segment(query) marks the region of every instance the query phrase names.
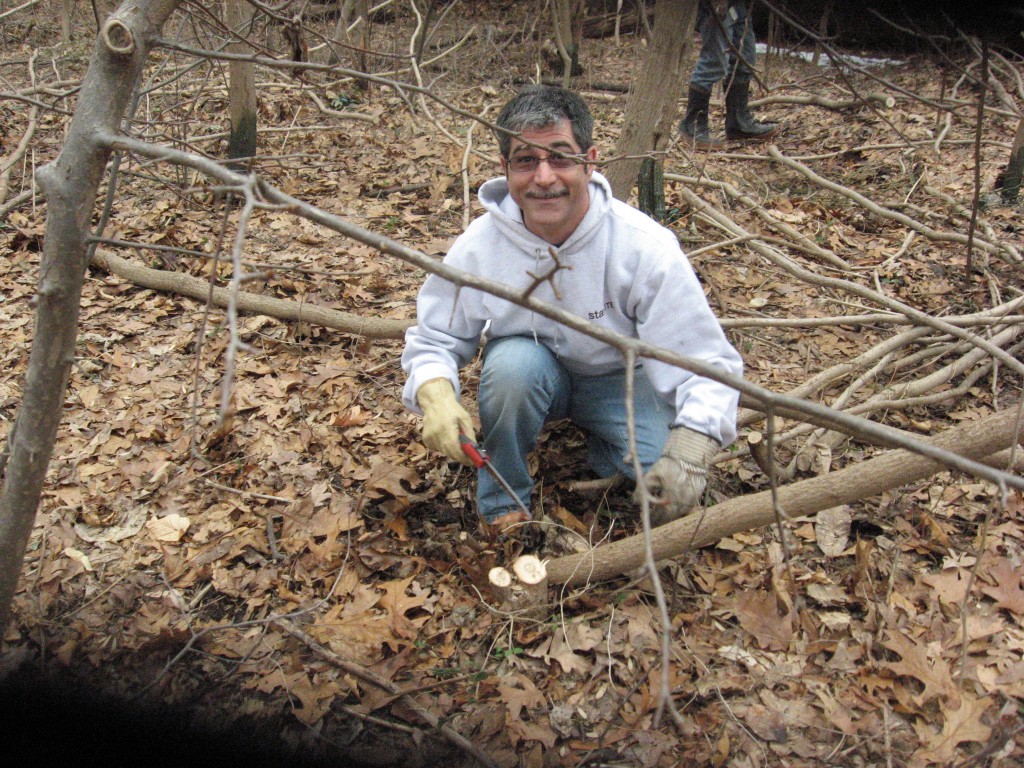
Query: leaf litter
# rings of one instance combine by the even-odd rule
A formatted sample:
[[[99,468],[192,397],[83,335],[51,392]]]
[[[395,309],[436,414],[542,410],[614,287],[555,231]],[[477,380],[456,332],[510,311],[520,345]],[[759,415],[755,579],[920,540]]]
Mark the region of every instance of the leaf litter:
[[[557,604],[542,618],[517,619],[491,606],[481,574],[509,554],[480,534],[473,516],[473,480],[463,468],[445,464],[419,444],[418,420],[401,407],[400,345],[260,316],[240,319],[248,351],[236,369],[230,429],[218,429],[217,401],[226,342],[224,312],[92,270],[83,297],[80,341],[59,441],[27,556],[7,647],[86,680],[102,676],[111,689],[198,707],[223,722],[264,721],[297,749],[359,748],[370,731],[391,740],[393,765],[416,743],[441,765],[468,759],[432,732],[399,696],[318,655],[276,622],[292,621],[332,654],[403,691],[502,765],[789,765],[950,765],[980,754],[1021,761],[1019,710],[1024,694],[1022,496],[950,474],[789,525],[784,543],[774,528],[734,535],[662,569],[672,620],[669,680],[684,726],[655,721],[662,667],[661,628],[651,594],[627,578],[556,594]],[[365,97],[378,123],[309,132],[302,148],[318,172],[299,176],[283,165],[260,170],[287,191],[439,257],[461,230],[460,152],[422,115],[410,115],[396,97],[381,90]],[[986,307],[990,297],[957,281],[962,253],[919,238],[894,262],[905,233],[839,198],[813,189],[783,168],[734,152],[711,158],[715,174],[761,197],[766,209],[872,275],[885,292],[936,314],[953,302]],[[246,290],[385,317],[411,318],[422,273],[280,211],[255,215],[245,257],[270,267]],[[968,206],[970,151],[957,143],[914,157],[884,148],[890,127],[872,112],[837,113],[775,104],[764,111],[787,125],[782,141],[788,155],[839,149],[818,171],[880,199],[898,198],[927,163],[933,186]],[[722,318],[824,318],[840,311],[837,302],[735,245],[694,259]],[[0,233],[0,278],[7,310],[1,318],[0,437],[10,433],[31,338],[33,297],[45,208],[15,210]],[[889,333],[879,326],[732,329],[752,379],[782,392],[871,348]],[[544,438],[533,460],[544,476],[543,499],[597,539],[623,536],[637,525],[624,490],[597,497],[571,491],[571,481],[587,477],[579,433],[558,424]],[[109,235],[210,253],[220,209],[129,180],[123,187]],[[926,434],[987,411],[1013,392],[1003,373],[941,400],[888,414],[886,423]],[[511,55],[471,45],[444,95],[472,112],[494,102],[495,66]],[[870,447],[825,441],[790,450],[792,474],[805,477],[864,458]],[[586,41],[590,82],[628,79],[634,42]],[[722,498],[763,489],[768,481],[747,454],[721,464],[712,492]],[[669,187],[685,248],[696,249],[722,239]],[[292,126],[317,123],[295,90],[261,93],[264,119],[275,110]],[[932,115],[919,103],[902,100],[889,117],[909,134],[933,140]],[[986,125],[985,184],[1015,126],[997,115]],[[624,99],[594,99],[600,144],[609,153]],[[1019,247],[1019,209],[993,205],[984,218]],[[936,89],[911,64],[886,75],[923,94]],[[156,255],[161,267],[205,275],[205,259]],[[992,259],[993,285],[1020,292],[1020,274]],[[410,18],[383,27],[400,48],[408,38]],[[473,185],[496,173],[494,164],[474,157]],[[365,191],[419,183],[425,190],[372,195]],[[686,174],[693,158],[674,153],[669,162]],[[967,138],[974,125],[957,120],[953,132]],[[803,65],[788,63],[785,78],[795,81]],[[923,350],[915,365],[937,366]]]

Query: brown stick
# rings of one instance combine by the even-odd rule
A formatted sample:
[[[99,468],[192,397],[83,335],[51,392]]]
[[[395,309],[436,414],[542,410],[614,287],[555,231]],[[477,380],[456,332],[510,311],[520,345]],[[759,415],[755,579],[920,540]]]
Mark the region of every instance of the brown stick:
[[[909,216],[881,205],[852,189],[824,178],[802,163],[786,156],[776,146],[769,146],[767,150],[769,156],[775,161],[800,173],[818,185],[852,200],[872,213],[882,218],[896,221],[919,233],[931,241],[968,244],[969,236],[959,232],[937,230]],[[979,249],[987,253],[998,255],[1004,249],[1001,245],[978,239],[976,243]],[[1012,253],[1007,252],[1006,257],[1012,259]]]
[[[778,488],[778,499],[781,509],[791,517],[807,516],[822,510],[877,495],[883,491],[929,476],[944,469],[937,462],[905,450],[894,450],[842,470]],[[775,523],[775,511],[770,490],[730,500],[702,512],[693,514],[660,527],[653,543],[655,558],[660,561],[709,544],[732,534]],[[576,586],[630,572],[644,563],[644,542],[641,534],[596,548],[586,553],[558,558],[547,563],[549,583]],[[1021,438],[1016,432],[1016,413],[1014,409],[1000,411],[982,419],[947,431],[929,442],[937,447],[980,460],[1012,445]]]
[[[838,111],[860,107],[872,102],[888,108],[894,107],[896,102],[895,98],[888,94],[876,93],[869,93],[847,99],[831,99],[817,94],[797,95],[785,95],[779,94],[751,100],[749,105],[753,107],[774,104],[787,104],[815,106]]]
[[[5,201],[8,193],[10,174],[25,155],[31,144],[37,128],[38,107],[33,104],[28,113],[28,123],[22,137],[17,146],[11,154],[0,159],[0,204]]]
[[[236,305],[239,311],[257,313],[283,320],[305,322],[368,338],[385,339],[402,339],[407,328],[415,321],[398,319],[368,318],[349,313],[288,300],[242,292],[238,294]],[[175,293],[204,303],[211,291],[206,280],[188,274],[144,267],[105,251],[97,250],[90,263],[142,287]],[[212,303],[225,308],[229,300],[229,290],[225,288],[213,288]]]

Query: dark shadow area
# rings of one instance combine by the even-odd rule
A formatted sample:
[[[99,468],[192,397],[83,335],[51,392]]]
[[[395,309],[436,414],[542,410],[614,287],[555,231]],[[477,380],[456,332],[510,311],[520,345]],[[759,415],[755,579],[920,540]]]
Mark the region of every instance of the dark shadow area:
[[[820,34],[822,19],[828,5],[825,37],[830,43],[878,51],[911,53],[951,44],[967,45],[963,35],[979,37],[1019,53],[1024,53],[1024,4],[1019,0],[995,0],[983,3],[968,3],[943,0],[928,3],[921,0],[870,0],[824,3],[819,0],[767,0],[755,2],[754,19],[761,40],[768,34],[769,9],[773,8],[790,17],[810,33]],[[811,38],[783,20],[779,27],[787,42],[814,44]]]
[[[203,766],[281,766],[312,768],[343,765],[352,767],[394,765],[394,759],[384,762],[358,760],[336,750],[305,750],[286,743],[279,735],[281,723],[252,719],[221,725],[199,710],[131,699],[104,692],[83,680],[61,675],[44,676],[23,668],[0,681],[0,722],[4,722],[4,763],[20,767],[60,765],[93,766],[170,766],[188,768]]]

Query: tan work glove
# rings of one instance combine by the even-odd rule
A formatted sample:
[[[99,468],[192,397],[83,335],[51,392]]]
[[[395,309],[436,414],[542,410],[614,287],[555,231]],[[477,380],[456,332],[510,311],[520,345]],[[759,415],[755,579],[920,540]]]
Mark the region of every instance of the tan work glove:
[[[470,414],[458,403],[452,383],[446,378],[437,378],[422,384],[416,392],[416,399],[423,411],[424,417],[422,435],[424,444],[430,449],[442,453],[452,460],[471,466],[472,462],[462,449],[459,439],[460,431],[475,441],[475,434]]]
[[[706,484],[708,465],[719,449],[717,441],[703,434],[684,427],[676,427],[671,430],[661,456],[646,474],[634,493],[634,501],[639,504],[642,498],[644,483],[651,498],[651,509],[650,514],[652,526],[659,526],[678,518],[690,511],[699,501]]]

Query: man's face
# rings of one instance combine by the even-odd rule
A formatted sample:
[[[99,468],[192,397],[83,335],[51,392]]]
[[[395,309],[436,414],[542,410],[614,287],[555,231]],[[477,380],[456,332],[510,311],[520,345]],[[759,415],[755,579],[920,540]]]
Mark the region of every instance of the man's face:
[[[539,129],[525,129],[519,138],[513,138],[508,159],[502,157],[502,168],[507,177],[510,194],[521,209],[525,225],[529,231],[556,246],[565,242],[583,219],[589,207],[588,183],[593,171],[593,166],[576,162],[565,168],[554,168],[546,159],[556,153],[564,155],[581,155],[581,149],[573,138],[570,120],[565,119],[555,125]],[[542,159],[533,170],[516,170],[517,159],[529,157]],[[591,146],[585,155],[588,160],[595,161],[597,154],[596,147]]]

